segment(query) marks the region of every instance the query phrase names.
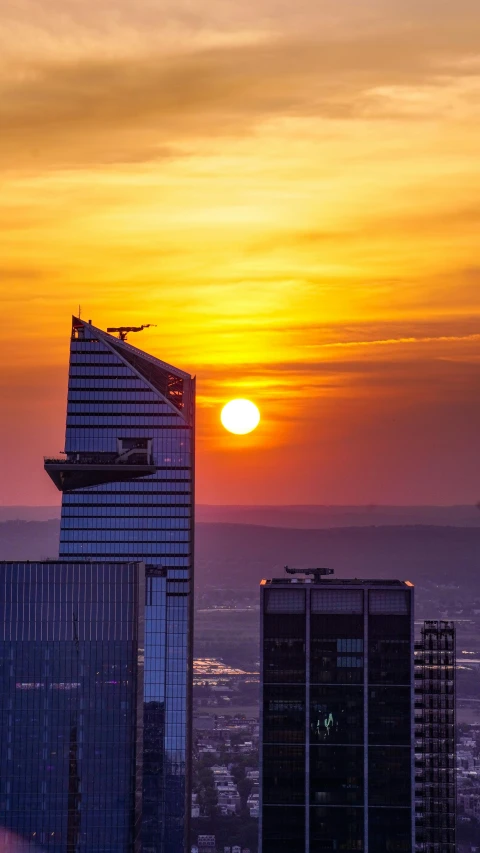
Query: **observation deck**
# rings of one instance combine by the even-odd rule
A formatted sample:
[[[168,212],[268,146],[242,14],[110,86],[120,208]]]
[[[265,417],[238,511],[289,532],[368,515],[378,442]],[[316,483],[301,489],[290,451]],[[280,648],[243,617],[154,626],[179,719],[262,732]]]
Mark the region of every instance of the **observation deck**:
[[[44,457],[44,468],[60,492],[71,491],[92,486],[115,482],[121,482],[144,477],[155,473],[156,468],[149,448],[134,447],[120,454],[104,452],[81,452],[67,453],[61,457]]]

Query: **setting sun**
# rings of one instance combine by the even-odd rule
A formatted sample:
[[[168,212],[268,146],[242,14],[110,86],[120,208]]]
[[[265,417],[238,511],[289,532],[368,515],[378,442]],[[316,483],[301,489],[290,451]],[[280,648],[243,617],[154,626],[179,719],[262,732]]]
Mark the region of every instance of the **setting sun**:
[[[235,434],[242,435],[252,432],[258,426],[260,419],[260,412],[256,405],[250,401],[245,399],[234,399],[227,403],[223,408],[221,414],[221,421],[225,429]]]

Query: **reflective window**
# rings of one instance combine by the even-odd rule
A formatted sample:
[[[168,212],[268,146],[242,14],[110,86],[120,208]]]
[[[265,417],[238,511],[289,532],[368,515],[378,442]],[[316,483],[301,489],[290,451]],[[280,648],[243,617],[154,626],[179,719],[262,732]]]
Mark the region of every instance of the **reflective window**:
[[[283,807],[267,806],[263,809],[262,844],[263,853],[305,853],[305,812],[304,808],[292,805]]]
[[[411,704],[411,692],[409,687],[377,687],[369,687],[369,712],[368,716],[369,742],[375,744],[409,745],[411,741],[411,721],[412,717]]]
[[[363,636],[364,632],[363,615],[325,614],[311,614],[311,683],[318,683],[359,684],[363,683]]]
[[[371,805],[386,806],[392,805],[397,806],[408,806],[411,799],[412,755],[409,747],[379,746],[371,746],[369,750],[368,760],[369,764],[368,772],[369,784],[369,801]]]
[[[305,683],[305,669],[306,665],[305,652],[305,616],[298,614],[264,614],[264,681],[272,683],[283,683],[296,682]]]
[[[338,654],[337,640],[322,639],[315,641],[311,657],[311,679],[313,683],[363,684],[363,654],[342,655]]]
[[[311,746],[310,751],[310,798],[311,804],[322,805],[363,804],[364,751],[363,746],[352,746],[325,744],[321,746]]]
[[[411,815],[410,809],[369,808],[369,853],[412,853],[412,838]]]
[[[363,838],[364,812],[363,808],[330,808],[321,806],[310,809],[310,853],[327,853],[327,851],[343,851],[343,853],[357,853],[364,850],[364,843]]]
[[[354,686],[318,686],[312,685],[310,692],[310,743],[323,744],[339,743],[348,744],[363,744],[364,738],[364,705],[363,688]]]
[[[305,591],[294,588],[292,590],[288,589],[267,589],[265,592],[265,613],[283,613],[287,614],[294,613],[305,613]]]
[[[369,680],[371,684],[389,684],[406,685],[410,684],[412,663],[411,648],[411,622],[409,616],[389,615],[391,616],[369,616]]]
[[[264,743],[305,743],[305,688],[300,686],[269,685],[264,687],[263,702],[263,737]]]
[[[263,760],[265,771],[263,778],[263,800],[265,804],[284,804],[289,805],[305,803],[305,747],[277,744],[273,746],[265,745],[263,749]]]
[[[369,612],[377,614],[397,614],[408,615],[410,612],[410,593],[406,590],[370,590],[369,595]]]
[[[311,596],[311,607],[312,613],[363,613],[363,592],[360,590],[320,590],[312,589]]]

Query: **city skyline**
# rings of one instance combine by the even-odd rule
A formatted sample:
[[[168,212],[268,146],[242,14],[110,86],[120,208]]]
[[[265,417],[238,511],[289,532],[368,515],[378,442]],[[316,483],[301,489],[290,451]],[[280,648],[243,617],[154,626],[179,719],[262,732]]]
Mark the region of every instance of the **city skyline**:
[[[1,489],[0,498],[0,850],[63,853],[368,853],[472,853],[480,849],[480,595],[477,558],[480,552],[480,288],[479,235],[480,0],[227,0],[4,0],[0,5],[0,301]]]
[[[210,0],[194,11],[188,3],[133,4],[120,0],[113,15],[109,2],[16,3],[7,0],[1,8],[2,88],[0,166],[3,170],[1,387],[4,406],[0,437],[7,461],[3,504],[50,504],[53,494],[34,460],[62,449],[66,350],[64,340],[70,314],[79,309],[98,326],[155,323],[138,345],[198,375],[198,500],[203,503],[250,503],[253,490],[259,503],[473,503],[478,501],[479,360],[478,181],[476,138],[479,123],[478,6],[473,0],[434,3],[424,0],[346,1],[334,9],[325,0],[296,7],[278,0],[225,4]],[[258,403],[263,421],[254,435],[240,441],[224,434],[218,422],[222,404],[239,395]],[[18,455],[28,462],[18,470]]]

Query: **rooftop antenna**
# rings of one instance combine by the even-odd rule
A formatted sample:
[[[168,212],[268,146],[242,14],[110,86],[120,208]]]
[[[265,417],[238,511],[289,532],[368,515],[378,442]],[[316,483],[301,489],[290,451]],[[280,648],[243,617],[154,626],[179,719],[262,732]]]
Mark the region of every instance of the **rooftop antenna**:
[[[81,306],[79,303],[78,310],[78,318],[81,319]]]
[[[155,326],[156,328],[156,324],[145,324],[140,326],[134,327],[133,326],[127,327],[108,327],[107,330],[108,333],[118,333],[118,339],[122,341],[126,341],[127,335],[131,332],[139,332],[143,330]]]
[[[287,573],[292,575],[301,574],[309,575],[313,575],[315,583],[321,582],[321,577],[334,574],[334,570],[330,568],[319,567],[315,568],[292,568],[285,564],[284,568]]]

